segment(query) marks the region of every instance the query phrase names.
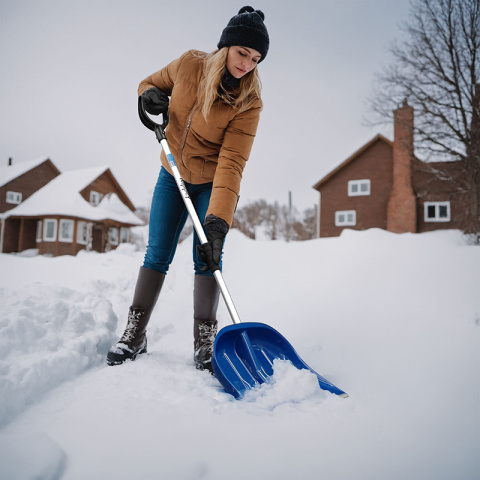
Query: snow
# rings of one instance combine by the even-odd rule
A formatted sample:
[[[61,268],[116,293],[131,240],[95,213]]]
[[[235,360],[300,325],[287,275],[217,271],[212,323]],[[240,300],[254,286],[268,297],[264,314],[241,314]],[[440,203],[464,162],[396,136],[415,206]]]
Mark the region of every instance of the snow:
[[[350,394],[346,400],[319,389],[314,375],[277,361],[272,381],[250,392],[240,401],[225,393],[214,377],[193,367],[191,237],[180,245],[149,327],[149,353],[121,366],[106,367],[105,354],[123,330],[143,252],[128,244],[106,254],[81,252],[75,257],[55,257],[0,255],[0,300],[3,312],[0,322],[0,476],[8,480],[161,479],[302,479],[469,480],[480,477],[480,248],[467,245],[458,231],[395,235],[378,229],[364,232],[344,231],[341,237],[299,242],[254,242],[233,229],[227,239],[224,277],[243,321],[264,322],[282,333],[311,368]],[[231,323],[224,304],[219,311],[221,327]]]

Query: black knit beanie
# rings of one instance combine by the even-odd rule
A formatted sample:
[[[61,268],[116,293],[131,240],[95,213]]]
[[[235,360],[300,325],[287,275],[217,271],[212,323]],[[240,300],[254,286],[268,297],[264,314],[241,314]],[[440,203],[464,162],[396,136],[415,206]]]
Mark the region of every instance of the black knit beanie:
[[[257,10],[250,6],[244,6],[239,10],[238,14],[231,18],[225,29],[223,31],[219,42],[217,46],[219,48],[228,47],[236,45],[254,49],[258,51],[261,55],[259,62],[263,61],[267,54],[269,46],[269,36],[264,23],[264,12]]]

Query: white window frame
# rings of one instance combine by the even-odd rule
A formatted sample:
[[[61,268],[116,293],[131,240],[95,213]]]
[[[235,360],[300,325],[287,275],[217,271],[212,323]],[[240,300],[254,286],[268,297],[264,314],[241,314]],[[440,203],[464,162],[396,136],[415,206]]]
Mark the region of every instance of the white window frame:
[[[48,242],[53,242],[57,241],[57,233],[58,221],[55,219],[46,219],[44,220],[43,233],[43,241]],[[50,236],[47,235],[48,227],[51,223],[54,225],[53,230],[53,234],[54,235]]]
[[[450,201],[440,201],[436,202],[424,202],[424,220],[426,223],[439,222],[451,222],[451,210]],[[440,217],[440,207],[447,207],[447,217]],[[435,217],[429,217],[428,215],[429,207],[433,206],[435,209]]]
[[[36,232],[36,242],[39,243],[43,241],[42,235],[43,229],[42,231],[43,225],[42,219],[37,221]]]
[[[104,196],[100,193],[92,190],[90,193],[90,204],[94,206],[97,206],[101,201],[103,197]]]
[[[370,179],[363,179],[359,180],[352,180],[348,181],[348,196],[352,197],[353,196],[369,196],[371,193],[371,183]],[[363,189],[361,188],[366,187]]]
[[[77,226],[77,233],[76,240],[77,244],[83,245],[87,245],[88,243],[88,236],[89,232],[88,223],[84,221],[78,221]]]
[[[335,226],[339,227],[352,226],[356,226],[356,211],[354,210],[349,210],[347,211],[339,211],[335,212]],[[353,217],[351,218],[353,219],[349,220],[349,216]],[[343,216],[346,218],[342,219],[342,217]]]
[[[127,227],[121,227],[120,230],[120,243],[128,243],[130,238],[130,229]]]
[[[11,191],[7,191],[6,194],[6,203],[11,204],[20,204],[22,201],[22,193],[18,192]]]
[[[62,219],[60,220],[59,231],[59,240],[60,242],[69,243],[73,243],[74,229],[74,220],[68,219]],[[67,233],[67,235],[64,234]]]
[[[109,244],[115,246],[117,246],[119,243],[119,229],[116,227],[110,227],[108,230],[108,236]]]

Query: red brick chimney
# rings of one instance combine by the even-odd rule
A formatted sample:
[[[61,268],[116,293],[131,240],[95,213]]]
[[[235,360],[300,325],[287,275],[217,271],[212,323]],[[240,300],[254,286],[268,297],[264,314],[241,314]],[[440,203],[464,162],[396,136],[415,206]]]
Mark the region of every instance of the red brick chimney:
[[[400,108],[394,111],[394,135],[393,158],[393,185],[388,204],[387,213],[387,230],[395,233],[416,232],[417,219],[416,216],[416,197],[413,191],[412,184],[413,133],[414,111],[412,107],[405,100]]]

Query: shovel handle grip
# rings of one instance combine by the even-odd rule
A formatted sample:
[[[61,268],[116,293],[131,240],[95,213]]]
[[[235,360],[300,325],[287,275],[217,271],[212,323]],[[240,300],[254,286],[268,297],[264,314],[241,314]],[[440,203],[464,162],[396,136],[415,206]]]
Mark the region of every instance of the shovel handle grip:
[[[164,131],[167,126],[169,122],[169,115],[168,110],[162,114],[163,123],[159,124],[155,122],[147,115],[145,107],[145,99],[140,95],[138,98],[138,112],[140,119],[144,126],[153,131],[157,132],[163,132],[164,137]]]

